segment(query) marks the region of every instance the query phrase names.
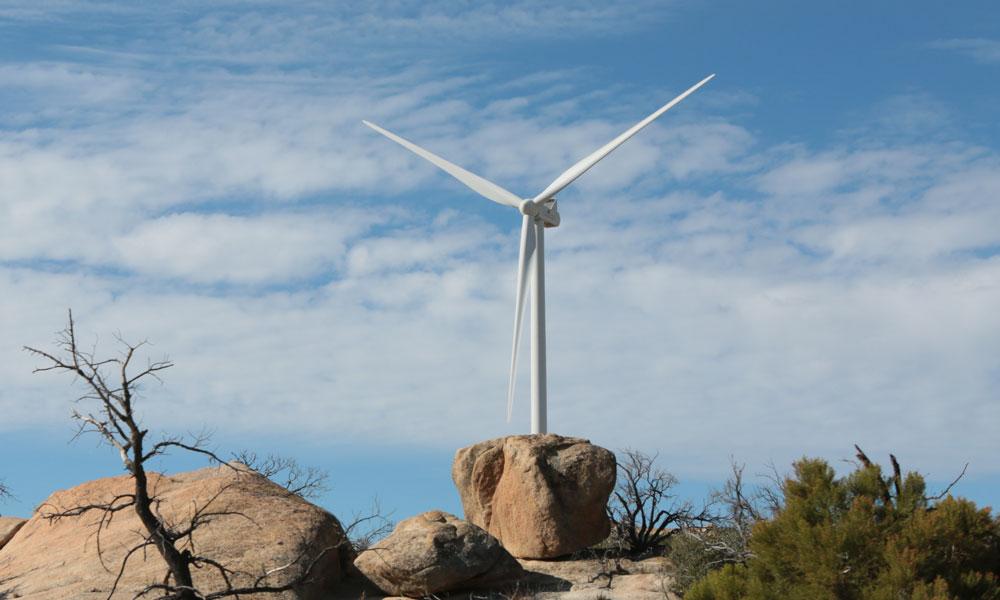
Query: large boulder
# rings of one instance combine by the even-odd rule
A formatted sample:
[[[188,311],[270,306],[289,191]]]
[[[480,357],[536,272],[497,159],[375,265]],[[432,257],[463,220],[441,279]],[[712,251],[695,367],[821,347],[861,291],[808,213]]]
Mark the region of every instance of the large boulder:
[[[521,558],[552,558],[572,553],[599,542],[607,537],[611,526],[606,514],[607,501],[615,485],[616,463],[614,454],[583,439],[549,434],[506,436],[458,450],[453,464],[452,475],[460,494],[466,519],[490,532],[515,556]]]
[[[0,517],[0,549],[10,541],[14,535],[24,524],[27,520],[14,517]]]
[[[336,517],[239,464],[204,468],[197,471],[170,476],[148,472],[148,487],[160,500],[157,510],[170,522],[179,524],[189,521],[194,510],[201,509],[214,514],[193,535],[195,553],[210,558],[235,571],[230,576],[234,586],[250,585],[265,571],[293,563],[266,579],[267,584],[282,585],[303,573],[304,565],[329,547],[311,573],[316,579],[304,586],[268,598],[319,600],[329,595],[353,557]],[[92,599],[107,598],[127,551],[141,543],[145,530],[131,507],[102,520],[102,511],[90,511],[78,516],[49,520],[45,516],[75,507],[107,503],[135,490],[131,475],[96,480],[52,494],[0,552],[0,581],[19,595],[34,600]],[[154,547],[148,547],[130,556],[113,598],[133,598],[139,590],[152,583],[161,583],[168,569]],[[216,568],[206,565],[194,570],[195,585],[205,592],[223,589],[225,585]]]
[[[390,535],[359,555],[354,564],[360,572],[386,593],[421,598],[448,590],[480,587],[517,578],[524,574],[518,561],[506,551],[495,538],[480,528],[443,511],[429,511],[400,522]]]

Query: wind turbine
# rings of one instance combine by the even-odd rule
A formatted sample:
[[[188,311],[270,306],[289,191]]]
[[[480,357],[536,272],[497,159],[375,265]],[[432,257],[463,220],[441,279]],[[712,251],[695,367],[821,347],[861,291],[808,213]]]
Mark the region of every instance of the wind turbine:
[[[713,73],[617,137],[575,164],[559,176],[546,188],[532,199],[523,199],[503,188],[440,157],[368,121],[364,124],[429,161],[487,199],[518,209],[523,216],[517,276],[514,330],[508,397],[507,420],[511,418],[518,355],[527,291],[531,287],[531,433],[543,433],[547,432],[546,411],[546,374],[543,237],[545,227],[558,227],[560,220],[555,195],[654,120],[714,77]]]

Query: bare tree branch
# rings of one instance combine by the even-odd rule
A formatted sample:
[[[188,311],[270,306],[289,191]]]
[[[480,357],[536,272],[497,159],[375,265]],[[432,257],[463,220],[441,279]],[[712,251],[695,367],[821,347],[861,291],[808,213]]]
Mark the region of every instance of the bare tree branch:
[[[856,456],[862,465],[866,468],[870,468],[873,464],[867,456],[856,443],[854,446],[857,452]]]
[[[960,474],[941,492],[937,495],[933,496],[928,496],[926,500],[940,500],[948,495],[953,486],[957,484],[962,478],[966,473],[968,467],[968,463],[966,463],[963,468]]]
[[[709,572],[726,564],[745,564],[755,555],[750,548],[750,540],[754,529],[758,524],[771,518],[782,508],[782,486],[785,478],[779,475],[772,463],[769,473],[756,475],[770,482],[762,485],[749,485],[744,476],[745,467],[731,458],[731,475],[723,487],[712,492],[709,498],[708,508],[711,514],[705,526],[684,528],[682,536],[671,545],[672,581],[669,585],[669,591],[678,596],[683,596],[694,581],[702,578]]]
[[[248,450],[244,450],[234,455],[234,460],[245,465],[251,469],[274,481],[292,493],[306,499],[313,499],[330,490],[325,484],[328,478],[328,473],[313,467],[301,468],[295,459],[272,454],[263,459],[255,453]]]
[[[729,563],[745,564],[753,555],[749,545],[753,529],[757,524],[770,518],[780,509],[780,478],[772,465],[772,474],[766,476],[775,486],[748,486],[744,479],[745,465],[739,464],[731,457],[731,476],[722,488],[711,493],[709,505],[714,513],[710,520],[710,527],[703,529],[692,528],[685,531],[686,535],[702,543],[706,551],[718,558],[705,564],[709,568]]]
[[[148,361],[145,367],[132,369],[138,350],[148,343],[130,344],[119,335],[114,336],[122,348],[119,357],[97,360],[95,350],[82,350],[78,344],[71,310],[67,328],[57,335],[57,355],[26,346],[26,351],[45,360],[47,364],[33,372],[68,372],[84,384],[85,392],[76,400],[97,410],[71,412],[80,427],[75,437],[92,431],[118,451],[126,469],[132,477],[133,489],[131,493],[121,494],[108,501],[71,507],[50,507],[46,518],[56,520],[97,511],[100,516],[95,524],[98,554],[104,564],[100,535],[119,511],[132,508],[144,527],[140,542],[127,551],[119,566],[109,598],[114,594],[134,553],[154,546],[168,566],[162,583],[147,586],[137,594],[136,599],[158,592],[163,600],[200,600],[287,591],[304,582],[321,556],[337,546],[325,549],[309,563],[305,572],[282,585],[266,585],[267,577],[287,569],[287,565],[266,572],[250,587],[235,587],[232,577],[233,571],[213,558],[197,554],[193,534],[199,528],[222,516],[237,515],[250,518],[238,511],[211,509],[227,486],[223,486],[209,498],[196,504],[184,523],[171,523],[159,511],[160,500],[146,470],[146,462],[174,448],[200,454],[240,472],[238,468],[225,462],[205,447],[209,436],[205,431],[189,440],[173,436],[150,444],[147,439],[148,430],[142,428],[135,407],[143,383],[149,378],[162,383],[158,373],[173,366],[169,360]],[[212,567],[221,575],[224,585],[223,589],[205,593],[193,584],[192,568]],[[325,477],[308,470],[299,491],[314,490]],[[345,535],[340,546],[349,544]],[[298,467],[292,462],[295,474],[299,473]]]
[[[9,500],[14,500],[15,496],[11,492],[9,488],[5,484],[5,480],[0,477],[0,503]]]
[[[358,553],[373,549],[373,543],[387,536],[395,528],[395,523],[389,519],[392,513],[383,513],[379,497],[375,496],[368,512],[364,513],[356,510],[353,514],[352,522],[344,528],[345,534],[353,549]]]
[[[681,528],[705,521],[708,515],[705,509],[697,513],[691,503],[680,501],[672,491],[677,482],[675,477],[655,466],[656,455],[649,456],[633,449],[624,449],[619,451],[617,484],[608,508],[608,515],[612,522],[612,539],[617,542],[621,550],[638,555],[657,551],[664,542]]]

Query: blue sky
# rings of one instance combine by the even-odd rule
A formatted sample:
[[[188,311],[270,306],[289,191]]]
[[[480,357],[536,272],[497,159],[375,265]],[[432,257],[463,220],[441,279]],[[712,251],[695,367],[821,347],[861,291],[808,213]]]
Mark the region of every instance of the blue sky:
[[[693,496],[726,478],[731,456],[755,472],[813,455],[846,469],[855,442],[881,462],[891,453],[940,488],[970,464],[955,492],[991,506],[1000,498],[1000,392],[1000,44],[996,3],[866,2],[641,2],[552,4],[515,2],[183,2],[155,6],[114,1],[11,1],[0,4],[0,476],[19,498],[0,506],[0,513],[25,516],[52,491],[122,471],[114,452],[87,438],[72,442],[71,408],[79,389],[54,374],[31,374],[38,364],[21,346],[48,348],[71,306],[81,335],[113,354],[115,333],[152,342],[152,359],[167,355],[177,365],[144,392],[145,420],[154,432],[214,431],[217,451],[277,452],[330,471],[332,491],[319,502],[346,519],[376,495],[398,520],[432,507],[461,512],[449,475],[454,450],[480,440],[528,431],[527,365],[521,370],[513,422],[504,421],[519,219],[516,212],[483,199],[360,123],[367,118],[525,197],[538,193],[560,172],[711,72],[718,76],[558,195],[563,224],[546,236],[550,431],[655,453]],[[195,468],[198,460],[174,456],[160,465],[167,470]]]

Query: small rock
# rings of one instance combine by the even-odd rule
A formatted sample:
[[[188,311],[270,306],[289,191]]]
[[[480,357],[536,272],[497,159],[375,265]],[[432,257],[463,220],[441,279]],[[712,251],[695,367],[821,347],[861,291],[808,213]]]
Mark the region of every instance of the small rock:
[[[503,437],[458,450],[453,464],[452,475],[461,497],[466,519],[490,532],[515,556],[521,558],[555,558],[583,549],[606,538],[610,529],[605,507],[616,480],[616,461],[613,453],[584,439],[565,437],[554,434],[536,434]]]
[[[500,544],[496,539],[481,528],[442,511],[429,511],[400,522],[390,536],[378,542],[359,556],[354,563],[358,570],[387,594],[420,598],[443,591],[464,588],[480,587],[519,577],[524,573],[521,566]]]

